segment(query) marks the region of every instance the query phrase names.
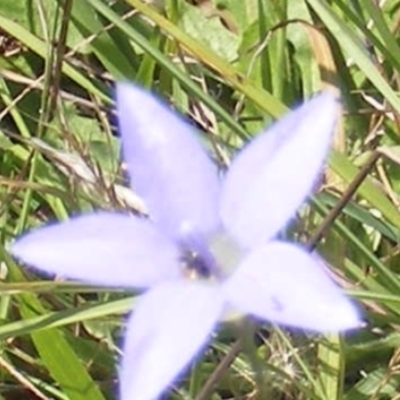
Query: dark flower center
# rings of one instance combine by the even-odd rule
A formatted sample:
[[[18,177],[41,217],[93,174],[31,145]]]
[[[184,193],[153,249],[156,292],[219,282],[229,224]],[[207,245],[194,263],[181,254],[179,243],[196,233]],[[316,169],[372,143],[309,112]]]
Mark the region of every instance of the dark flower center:
[[[212,273],[211,269],[206,260],[202,255],[202,254],[194,250],[190,250],[185,249],[182,252],[181,260],[183,264],[184,272],[189,276],[187,277],[193,278],[208,279],[212,277]]]
[[[243,255],[242,250],[238,248],[235,244],[224,232],[219,232],[207,238],[200,235],[189,234],[181,242],[181,254],[180,261],[183,267],[184,275],[190,279],[211,280],[216,280],[220,281],[231,274],[239,263]]]

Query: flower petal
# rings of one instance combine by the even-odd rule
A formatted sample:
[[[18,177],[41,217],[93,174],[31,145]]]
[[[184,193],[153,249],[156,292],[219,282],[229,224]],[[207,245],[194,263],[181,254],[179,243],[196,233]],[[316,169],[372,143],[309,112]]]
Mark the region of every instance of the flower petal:
[[[127,330],[125,338],[124,351],[121,374],[121,399],[150,400],[156,399],[169,386],[197,355],[206,343],[222,311],[223,303],[218,289],[199,284],[181,281],[159,285],[152,289],[141,298],[128,322]]]
[[[221,214],[223,222],[232,235],[245,247],[251,247],[272,238],[290,219],[312,189],[328,150],[338,111],[336,102],[330,93],[323,93],[292,112],[276,123],[265,133],[255,139],[237,156],[228,172],[222,191],[221,206]]]
[[[152,95],[128,83],[119,83],[117,87],[117,103],[120,129],[123,145],[124,159],[128,164],[130,176],[135,190],[145,201],[151,217],[171,236],[177,238],[185,229],[207,232],[214,230],[219,221],[217,206],[220,185],[215,167],[196,138],[192,128]]]
[[[361,322],[355,307],[349,299],[343,295],[339,289],[329,278],[320,264],[306,252],[293,245],[277,242],[272,242],[267,245],[261,247],[250,253],[235,273],[225,284],[223,289],[230,302],[242,311],[273,322],[299,328],[325,332],[331,332],[360,327]]]
[[[129,287],[146,287],[168,279],[174,279],[180,276],[178,257],[178,251],[170,241],[155,229],[150,221],[123,214],[102,212],[75,217],[64,223],[45,226],[22,236],[11,246],[11,253],[26,263],[46,272],[101,285]]]

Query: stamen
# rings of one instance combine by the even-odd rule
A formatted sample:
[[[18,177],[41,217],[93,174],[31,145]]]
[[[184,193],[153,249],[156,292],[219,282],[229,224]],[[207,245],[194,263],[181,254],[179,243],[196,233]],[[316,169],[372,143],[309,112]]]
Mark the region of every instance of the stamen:
[[[187,275],[189,279],[194,279],[198,278],[209,279],[212,274],[210,269],[206,261],[199,252],[191,250],[184,250],[182,255],[182,259],[184,270],[185,275]]]

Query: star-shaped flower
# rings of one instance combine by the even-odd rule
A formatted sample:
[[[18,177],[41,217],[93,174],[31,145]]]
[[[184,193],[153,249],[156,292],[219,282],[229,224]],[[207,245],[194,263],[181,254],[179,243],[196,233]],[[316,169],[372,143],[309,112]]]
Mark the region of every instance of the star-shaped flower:
[[[273,239],[287,223],[312,189],[327,154],[336,119],[337,107],[335,100],[329,93],[321,94],[289,114],[251,142],[235,159],[224,177],[219,176],[215,166],[192,132],[192,128],[151,95],[128,83],[119,83],[117,87],[117,104],[124,156],[135,191],[145,200],[151,218],[147,219],[120,213],[102,212],[74,217],[65,223],[50,225],[18,238],[11,249],[13,255],[43,271],[106,286],[148,289],[138,302],[127,323],[121,372],[121,400],[151,400],[157,398],[185,368],[207,342],[212,331],[226,310],[235,310],[283,325],[324,332],[345,330],[360,326],[360,319],[354,306],[329,279],[317,260],[300,247]]]

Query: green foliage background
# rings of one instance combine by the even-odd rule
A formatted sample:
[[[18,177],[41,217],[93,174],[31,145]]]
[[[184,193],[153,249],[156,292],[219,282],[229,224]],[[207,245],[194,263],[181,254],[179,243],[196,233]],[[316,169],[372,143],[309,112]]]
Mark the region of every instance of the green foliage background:
[[[102,400],[116,398],[117,371],[123,315],[134,305],[134,293],[114,292],[59,280],[49,280],[29,269],[22,269],[7,255],[7,246],[17,234],[56,219],[63,220],[74,214],[100,208],[136,211],[142,208],[141,200],[126,188],[125,170],[119,159],[119,141],[115,131],[112,91],[114,80],[129,79],[156,92],[193,121],[216,160],[224,166],[238,149],[293,105],[324,89],[341,95],[343,111],[325,177],[317,193],[301,211],[287,234],[292,239],[317,248],[337,281],[357,300],[365,316],[366,326],[358,332],[345,335],[318,336],[266,326],[259,328],[250,358],[237,340],[232,326],[224,326],[203,357],[169,393],[170,399],[281,399],[354,400],[400,399],[400,262],[399,251],[400,225],[400,100],[398,95],[400,80],[400,2],[364,0],[206,0],[200,1],[168,0],[151,4],[136,0],[0,0],[0,291],[0,399],[47,399]]]

